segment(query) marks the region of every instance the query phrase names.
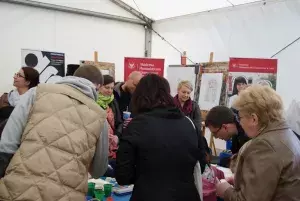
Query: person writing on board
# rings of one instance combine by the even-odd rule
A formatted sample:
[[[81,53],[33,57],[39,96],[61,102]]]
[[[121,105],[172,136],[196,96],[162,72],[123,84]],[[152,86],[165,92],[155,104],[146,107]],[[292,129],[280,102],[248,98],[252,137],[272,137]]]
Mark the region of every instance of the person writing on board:
[[[201,118],[201,114],[199,106],[196,101],[191,100],[191,93],[193,92],[193,88],[192,83],[186,80],[184,81],[179,82],[177,89],[177,94],[174,98],[175,105],[187,116],[191,119],[192,119],[194,123],[201,132],[201,124],[202,126]]]
[[[228,106],[229,108],[233,106],[232,105],[234,101],[238,96],[239,93],[247,87],[247,82],[245,78],[243,77],[237,77],[236,79],[235,77],[233,89],[232,95],[229,98]]]

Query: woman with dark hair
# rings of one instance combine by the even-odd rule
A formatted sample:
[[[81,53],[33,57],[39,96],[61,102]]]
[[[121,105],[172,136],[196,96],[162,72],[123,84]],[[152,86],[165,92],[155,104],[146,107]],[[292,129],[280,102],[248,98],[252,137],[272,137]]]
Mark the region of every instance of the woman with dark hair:
[[[19,70],[20,71],[13,76],[14,80],[13,84],[16,88],[17,89],[11,91],[8,93],[4,93],[0,98],[0,137],[1,139],[1,134],[6,124],[6,122],[13,110],[19,101],[21,96],[25,93],[31,88],[37,86],[39,83],[39,73],[34,68],[28,67],[23,67]]]
[[[114,85],[115,82],[113,77],[109,75],[104,75],[103,78],[103,84],[99,89],[99,94],[97,102],[99,106],[106,110],[107,114],[108,129],[109,149],[109,163],[111,167],[112,168],[107,171],[105,176],[113,177],[114,175],[113,171],[115,166],[116,152],[118,148],[118,136],[120,136],[122,129],[122,122],[118,104],[114,97],[113,91]]]
[[[229,99],[228,106],[230,108],[240,92],[246,88],[247,84],[247,82],[245,78],[240,76],[240,77],[235,78],[234,82],[233,91]]]
[[[107,111],[107,119],[109,127],[109,156],[112,160],[116,158],[116,153],[118,141],[118,135],[119,137],[122,130],[122,122],[120,113],[117,101],[114,98],[113,92],[114,84],[114,79],[112,76],[108,75],[104,75],[103,78],[103,84],[99,89],[99,94],[97,102],[100,107]]]
[[[116,172],[116,180],[121,185],[134,184],[134,188],[131,201],[141,200],[145,201],[162,200],[167,201],[180,200],[199,201],[202,196],[202,186],[194,184],[202,177],[194,178],[194,169],[198,161],[200,161],[201,167],[205,166],[205,152],[203,148],[203,142],[192,121],[181,112],[175,104],[173,98],[170,94],[170,87],[168,81],[164,78],[154,74],[148,74],[142,78],[138,84],[131,100],[132,111],[135,116],[124,131],[120,139],[117,155]]]
[[[10,106],[15,107],[19,100],[21,95],[22,95],[30,89],[30,88],[35,87],[39,84],[39,72],[33,68],[29,67],[23,67],[13,76],[14,80],[13,85],[17,88],[8,93],[4,93],[0,98],[0,108],[7,106]]]

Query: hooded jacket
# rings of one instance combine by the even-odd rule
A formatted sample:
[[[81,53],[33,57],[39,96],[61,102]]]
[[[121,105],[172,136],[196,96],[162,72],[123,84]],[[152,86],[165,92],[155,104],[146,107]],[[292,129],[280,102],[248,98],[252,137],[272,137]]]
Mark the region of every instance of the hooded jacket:
[[[106,121],[106,113],[94,102],[97,98],[97,93],[93,84],[89,81],[85,79],[76,77],[66,77],[55,84],[42,84],[35,88],[33,88],[23,95],[19,103],[15,108],[8,121],[6,126],[3,131],[0,143],[0,173],[3,175],[5,168],[6,171],[4,177],[0,179],[0,200],[60,200],[66,198],[74,200],[83,200],[87,189],[88,169],[95,179],[100,176],[106,171],[108,154],[108,138]]]

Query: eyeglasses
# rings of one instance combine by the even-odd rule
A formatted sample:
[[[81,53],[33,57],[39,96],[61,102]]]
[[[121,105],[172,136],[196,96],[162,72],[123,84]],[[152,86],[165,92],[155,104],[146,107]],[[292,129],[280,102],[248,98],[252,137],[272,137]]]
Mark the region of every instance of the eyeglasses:
[[[217,131],[211,132],[214,137],[216,137],[218,133],[222,128],[222,125]]]
[[[15,73],[15,77],[19,77],[24,78],[26,77],[24,76],[23,75],[19,73]]]

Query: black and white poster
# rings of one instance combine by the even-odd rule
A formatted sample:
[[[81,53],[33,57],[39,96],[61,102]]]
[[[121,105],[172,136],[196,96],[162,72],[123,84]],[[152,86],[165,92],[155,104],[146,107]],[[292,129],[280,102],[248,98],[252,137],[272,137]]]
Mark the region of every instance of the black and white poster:
[[[63,53],[52,52],[36,50],[24,49],[21,50],[22,62],[22,67],[32,67],[36,69],[40,74],[40,83],[51,83],[61,79],[61,77],[65,76],[65,54]]]

